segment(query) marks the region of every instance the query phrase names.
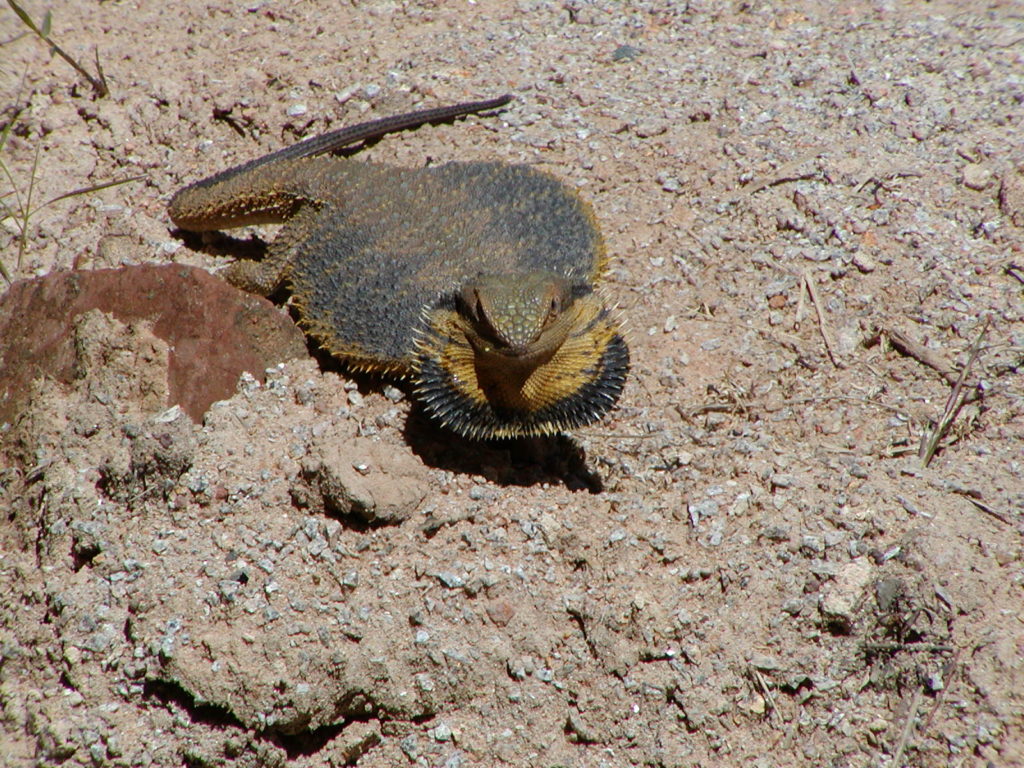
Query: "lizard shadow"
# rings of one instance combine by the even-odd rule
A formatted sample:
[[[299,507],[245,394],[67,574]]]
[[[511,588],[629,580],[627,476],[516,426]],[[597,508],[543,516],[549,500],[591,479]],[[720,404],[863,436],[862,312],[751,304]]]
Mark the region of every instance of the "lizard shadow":
[[[233,259],[259,261],[264,259],[269,249],[269,243],[257,234],[251,233],[245,238],[236,237],[217,230],[197,232],[172,227],[170,234],[179,240],[191,251],[217,257],[229,257]]]
[[[377,374],[353,370],[307,337],[307,349],[322,371],[331,371],[355,382],[360,393],[380,392],[385,385],[391,384],[403,392],[410,405],[402,431],[405,442],[426,466],[460,474],[479,475],[498,485],[532,486],[544,483],[561,483],[571,490],[599,493],[603,490],[603,481],[599,473],[587,463],[585,449],[571,435],[565,434],[527,438],[480,440],[466,438],[440,426],[427,415],[419,403],[413,398],[410,384]]]
[[[588,464],[584,447],[570,435],[561,433],[555,435],[526,438],[479,440],[465,438],[441,428],[427,416],[420,405],[413,401],[404,429],[405,441],[427,466],[464,474],[477,474],[498,485],[531,486],[554,482],[563,483],[569,490],[599,493],[603,490],[603,482],[599,473]]]

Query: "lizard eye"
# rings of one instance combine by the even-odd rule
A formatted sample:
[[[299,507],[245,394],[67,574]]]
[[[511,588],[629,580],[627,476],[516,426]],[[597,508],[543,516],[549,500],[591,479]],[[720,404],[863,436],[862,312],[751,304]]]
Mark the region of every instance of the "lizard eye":
[[[573,296],[560,286],[557,290],[551,290],[546,323],[550,323],[558,319],[567,309],[573,302]]]

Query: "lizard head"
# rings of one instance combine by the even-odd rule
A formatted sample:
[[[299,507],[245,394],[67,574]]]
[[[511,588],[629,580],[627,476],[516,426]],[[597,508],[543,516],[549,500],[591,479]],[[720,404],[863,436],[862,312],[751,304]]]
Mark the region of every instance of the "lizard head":
[[[483,276],[465,284],[456,295],[456,310],[467,320],[468,340],[483,357],[494,359],[499,366],[503,357],[512,365],[528,362],[556,350],[565,339],[571,327],[572,290],[568,280],[553,274],[535,272],[519,276],[495,275]]]
[[[426,326],[419,340],[415,370],[416,392],[430,414],[464,436],[477,438],[512,437],[548,434],[581,426],[599,419],[619,398],[628,368],[628,352],[617,322],[589,284],[544,272],[487,275],[472,279],[426,314]]]

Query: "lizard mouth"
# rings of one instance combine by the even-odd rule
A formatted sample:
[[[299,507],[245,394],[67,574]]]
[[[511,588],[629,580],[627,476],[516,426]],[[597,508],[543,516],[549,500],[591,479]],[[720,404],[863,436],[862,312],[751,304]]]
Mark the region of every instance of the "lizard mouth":
[[[565,341],[572,329],[572,317],[564,316],[555,324],[546,328],[533,340],[523,343],[506,346],[494,343],[480,336],[476,329],[469,329],[466,334],[467,342],[474,348],[481,363],[489,362],[500,367],[515,369],[535,367],[548,361],[555,354]]]
[[[619,399],[629,367],[629,353],[617,322],[594,293],[578,300],[532,344],[519,349],[499,346],[488,339],[482,339],[465,317],[452,307],[440,307],[428,314],[426,327],[420,338],[414,370],[415,392],[430,416],[469,438],[508,438],[549,434],[589,424],[602,417]]]

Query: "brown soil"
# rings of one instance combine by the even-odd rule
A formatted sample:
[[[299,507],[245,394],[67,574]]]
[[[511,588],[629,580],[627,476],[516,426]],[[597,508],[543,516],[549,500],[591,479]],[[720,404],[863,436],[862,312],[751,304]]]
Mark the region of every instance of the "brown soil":
[[[238,244],[185,242],[165,217],[167,198],[185,183],[328,128],[417,108],[512,92],[517,99],[504,114],[387,137],[362,156],[403,165],[482,158],[534,164],[577,186],[595,206],[615,262],[606,287],[630,327],[633,373],[620,407],[603,423],[559,439],[476,445],[434,429],[392,383],[353,379],[330,361],[303,356],[243,375],[234,394],[193,422],[173,392],[175,339],[124,290],[121,304],[84,307],[65,317],[62,368],[18,376],[37,325],[6,316],[2,381],[15,388],[20,410],[0,427],[0,753],[7,765],[160,766],[853,766],[1024,765],[1024,154],[1022,147],[1024,36],[1019,4],[896,3],[542,2],[178,3],[66,3],[53,6],[52,37],[92,72],[97,51],[111,94],[101,98],[6,8],[0,12],[0,111],[12,130],[0,156],[14,180],[0,179],[4,205],[17,207],[35,171],[33,206],[74,189],[141,173],[144,180],[50,203],[32,215],[20,263],[18,218],[2,220],[0,261],[13,278],[173,262],[217,271]],[[918,455],[955,392],[963,398],[926,467]],[[46,6],[25,2],[38,21]]]

